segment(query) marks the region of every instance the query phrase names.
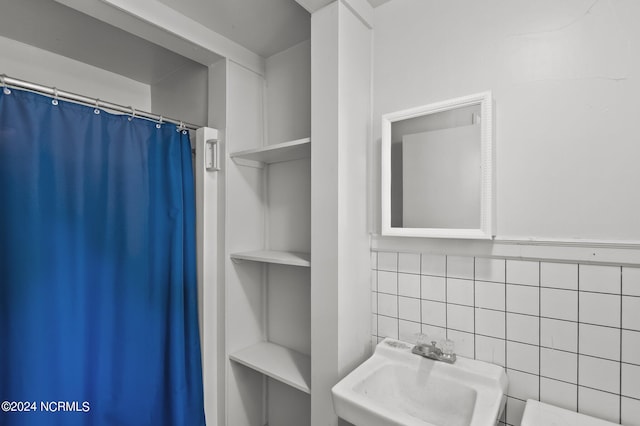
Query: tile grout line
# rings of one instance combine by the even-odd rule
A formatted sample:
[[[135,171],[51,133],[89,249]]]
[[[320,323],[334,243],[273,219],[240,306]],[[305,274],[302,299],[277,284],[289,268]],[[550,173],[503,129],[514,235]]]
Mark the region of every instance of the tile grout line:
[[[423,298],[422,289],[422,253],[420,253],[419,256],[419,266],[420,276],[419,285],[420,303],[419,307],[420,319],[420,333],[424,335],[423,324],[423,314],[422,309],[423,305],[422,302]]]
[[[508,363],[507,354],[507,305],[506,307],[507,299],[507,283],[506,285],[507,279],[507,261],[505,258],[504,267],[504,311],[505,309],[504,316],[504,334],[505,338],[504,353],[504,357],[505,371],[507,368]],[[505,406],[505,421],[507,421],[508,409],[509,409],[508,405],[508,397]]]
[[[445,269],[444,273],[445,277],[445,318],[445,338],[449,338],[448,317],[448,264],[449,256],[445,254]]]
[[[397,332],[397,336],[399,340],[400,338],[400,326],[399,299],[399,265],[400,253],[396,251],[396,290],[395,294],[396,300],[396,310]]]
[[[542,326],[541,307],[541,297],[540,293],[541,279],[541,262],[538,262],[538,329],[539,333],[538,334],[538,357],[539,355],[538,364],[538,399],[540,402],[542,391],[541,393],[542,373],[541,369],[542,347],[541,330]]]
[[[476,274],[476,258],[474,255],[473,262],[473,331],[474,353],[474,359],[477,359],[477,354],[476,333],[476,280],[475,282]]]
[[[620,357],[619,355],[620,361],[620,378],[619,389],[620,393],[619,398],[619,423],[622,424],[622,395],[623,369],[623,365],[622,361],[623,357],[623,298],[623,270],[620,266],[620,278],[619,276],[620,282]]]
[[[580,369],[580,292],[580,264],[577,264],[577,319],[576,334],[577,332],[576,341],[576,350],[577,354],[576,361],[576,411],[580,412],[579,398],[580,390],[580,377],[579,373]]]

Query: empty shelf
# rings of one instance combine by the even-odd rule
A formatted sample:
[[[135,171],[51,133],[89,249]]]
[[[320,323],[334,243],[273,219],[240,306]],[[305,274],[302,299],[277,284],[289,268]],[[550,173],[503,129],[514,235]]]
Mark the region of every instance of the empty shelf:
[[[237,260],[244,260],[268,263],[288,265],[310,267],[310,255],[307,253],[293,252],[266,250],[261,250],[259,251],[254,251],[234,253],[230,255],[231,258]]]
[[[266,146],[261,148],[236,152],[229,154],[231,158],[251,161],[263,164],[269,164],[279,162],[295,160],[310,157],[310,138],[303,139]]]
[[[310,376],[311,372],[310,363],[310,357],[276,344],[268,342],[261,342],[252,346],[230,355],[230,359],[295,388],[306,393],[310,394]]]

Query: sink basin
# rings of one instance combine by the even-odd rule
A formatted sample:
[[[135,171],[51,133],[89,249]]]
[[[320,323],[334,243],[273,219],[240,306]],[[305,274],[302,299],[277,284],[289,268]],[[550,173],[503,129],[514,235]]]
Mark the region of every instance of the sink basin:
[[[493,364],[460,357],[452,364],[432,360],[410,353],[414,345],[388,338],[378,344],[373,355],[332,388],[333,404],[338,416],[358,426],[494,426],[504,407],[507,377],[503,368]]]

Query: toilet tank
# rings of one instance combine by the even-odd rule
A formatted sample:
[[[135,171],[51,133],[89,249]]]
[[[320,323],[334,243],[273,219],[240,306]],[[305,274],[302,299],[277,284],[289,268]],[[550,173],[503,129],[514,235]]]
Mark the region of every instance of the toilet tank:
[[[530,399],[531,400],[527,400],[521,424],[521,426],[619,426],[618,424],[582,414]]]

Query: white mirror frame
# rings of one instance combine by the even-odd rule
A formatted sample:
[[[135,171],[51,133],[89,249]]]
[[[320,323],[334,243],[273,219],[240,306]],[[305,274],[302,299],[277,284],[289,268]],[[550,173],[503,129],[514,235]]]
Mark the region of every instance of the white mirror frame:
[[[491,91],[480,93],[439,102],[405,110],[382,115],[381,154],[381,213],[382,235],[443,238],[484,239],[491,239],[494,235],[493,194],[494,190],[493,171],[493,103]],[[431,228],[409,228],[391,227],[391,135],[392,123],[400,121],[476,104],[480,104],[481,114],[480,122],[481,126],[481,160],[480,229]]]

